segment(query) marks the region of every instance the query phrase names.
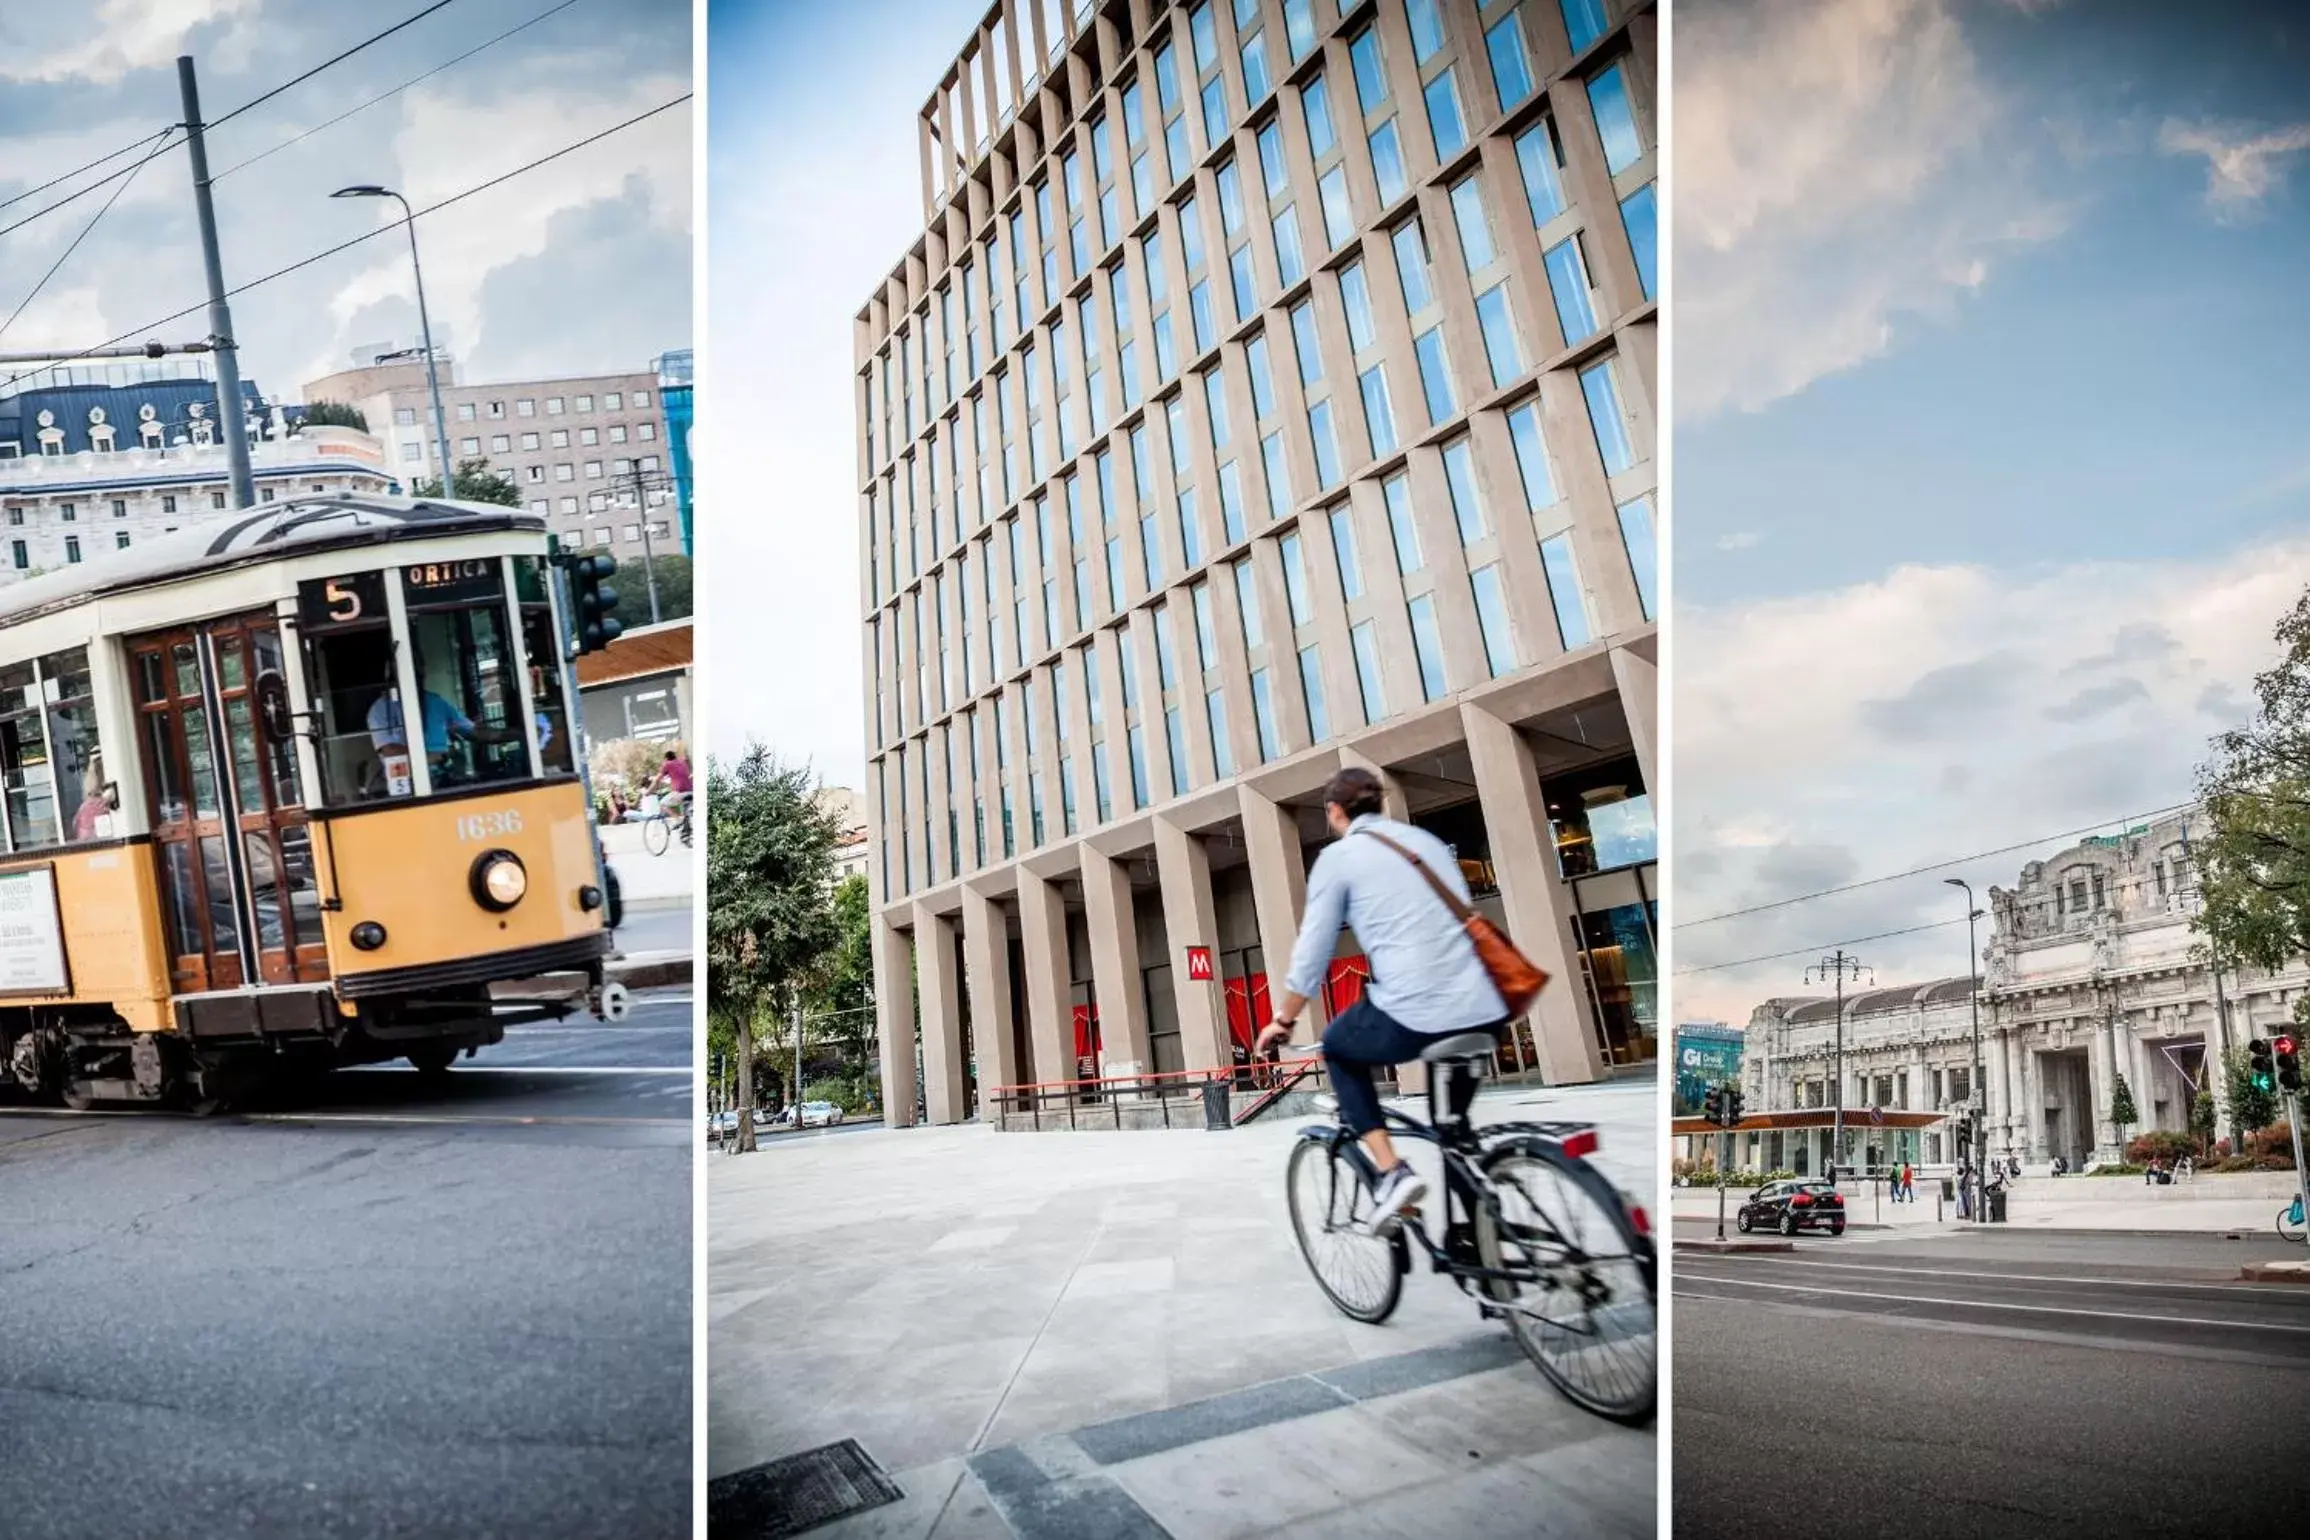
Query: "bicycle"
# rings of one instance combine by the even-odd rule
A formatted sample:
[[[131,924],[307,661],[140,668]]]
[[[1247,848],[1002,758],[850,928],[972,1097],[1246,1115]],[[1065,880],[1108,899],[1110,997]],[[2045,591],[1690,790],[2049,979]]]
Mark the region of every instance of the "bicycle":
[[[2276,1230],[2282,1240],[2302,1244],[2310,1234],[2305,1225],[2305,1212],[2302,1198],[2298,1195],[2284,1208],[2279,1211],[2275,1223]]]
[[[686,806],[677,824],[662,810],[652,813],[643,820],[643,838],[646,850],[653,857],[661,856],[668,850],[677,827],[682,844],[687,848],[691,846],[693,837]]]
[[[1585,1157],[1598,1146],[1593,1124],[1509,1122],[1481,1126],[1448,1115],[1451,1090],[1461,1075],[1478,1076],[1499,1044],[1486,1032],[1453,1035],[1427,1048],[1429,1123],[1383,1107],[1387,1127],[1395,1137],[1435,1144],[1443,1157],[1445,1220],[1441,1243],[1413,1213],[1377,1231],[1370,1223],[1373,1168],[1359,1140],[1341,1123],[1303,1128],[1286,1165],[1287,1199],[1299,1248],[1321,1291],[1340,1312],[1369,1325],[1385,1322],[1399,1304],[1415,1238],[1432,1266],[1477,1301],[1483,1319],[1505,1319],[1518,1346],[1560,1393],[1586,1410],[1616,1421],[1640,1423],[1651,1415],[1657,1399],[1656,1251],[1644,1218]],[[1554,1207],[1535,1196],[1542,1186],[1553,1186],[1563,1199]]]

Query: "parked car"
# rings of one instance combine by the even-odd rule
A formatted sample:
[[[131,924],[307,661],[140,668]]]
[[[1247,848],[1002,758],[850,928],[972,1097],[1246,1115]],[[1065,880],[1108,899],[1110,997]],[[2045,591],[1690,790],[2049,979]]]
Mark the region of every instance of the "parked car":
[[[733,1110],[726,1110],[710,1115],[708,1123],[709,1136],[716,1138],[727,1136],[736,1132],[738,1125],[737,1113]]]
[[[1825,1229],[1833,1236],[1842,1234],[1847,1224],[1843,1200],[1833,1185],[1818,1178],[1774,1181],[1756,1190],[1742,1204],[1736,1216],[1736,1226],[1743,1234],[1758,1229],[1772,1229],[1787,1237],[1806,1229]]]
[[[801,1104],[801,1126],[805,1128],[837,1125],[843,1122],[845,1114],[839,1105],[825,1101],[812,1101]],[[791,1104],[777,1114],[777,1125],[784,1127],[794,1127],[797,1109]]]

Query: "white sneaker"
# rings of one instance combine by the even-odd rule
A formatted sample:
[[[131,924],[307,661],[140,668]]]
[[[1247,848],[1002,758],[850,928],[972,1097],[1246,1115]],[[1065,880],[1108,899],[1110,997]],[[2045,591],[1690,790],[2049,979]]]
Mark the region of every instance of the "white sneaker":
[[[1400,1163],[1379,1178],[1371,1190],[1375,1206],[1370,1226],[1375,1233],[1385,1233],[1397,1225],[1401,1212],[1407,1205],[1415,1203],[1427,1194],[1427,1183],[1406,1163]]]

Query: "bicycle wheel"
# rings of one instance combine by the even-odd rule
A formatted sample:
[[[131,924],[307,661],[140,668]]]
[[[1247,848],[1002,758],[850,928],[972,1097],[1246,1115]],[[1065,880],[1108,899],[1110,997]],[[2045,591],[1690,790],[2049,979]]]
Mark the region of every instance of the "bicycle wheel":
[[[2305,1217],[2300,1200],[2296,1199],[2278,1212],[2275,1222],[2275,1228],[2281,1239],[2301,1244],[2306,1238]]]
[[[1486,1281],[1485,1290],[1503,1311],[1520,1346],[1550,1382],[1578,1406],[1605,1417],[1634,1424],[1651,1416],[1657,1397],[1657,1351],[1653,1263],[1649,1244],[1636,1234],[1618,1194],[1600,1171],[1544,1142],[1521,1140],[1499,1146],[1485,1155],[1481,1165],[1489,1190],[1476,1206],[1475,1241],[1483,1267],[1517,1276]]]
[[[669,846],[670,832],[668,821],[662,813],[644,820],[643,835],[646,851],[654,857],[663,855]]]
[[[1300,1251],[1319,1287],[1336,1308],[1353,1319],[1376,1325],[1391,1316],[1400,1299],[1403,1275],[1397,1257],[1402,1237],[1374,1235],[1367,1224],[1373,1205],[1356,1165],[1313,1139],[1297,1141],[1287,1167],[1287,1200]]]

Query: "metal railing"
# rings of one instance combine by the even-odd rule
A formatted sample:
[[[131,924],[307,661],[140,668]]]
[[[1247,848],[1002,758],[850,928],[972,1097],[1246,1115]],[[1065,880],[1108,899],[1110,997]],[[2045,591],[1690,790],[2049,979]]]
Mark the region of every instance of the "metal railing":
[[[1201,1069],[1094,1077],[990,1087],[985,1102],[1000,1119],[1019,1112],[1031,1116],[1033,1128],[1065,1126],[1069,1128],[1106,1126],[1121,1129],[1125,1104],[1160,1107],[1163,1127],[1173,1127],[1173,1102],[1200,1095],[1203,1085],[1233,1080],[1233,1069]]]

